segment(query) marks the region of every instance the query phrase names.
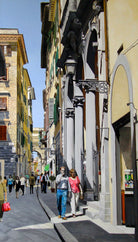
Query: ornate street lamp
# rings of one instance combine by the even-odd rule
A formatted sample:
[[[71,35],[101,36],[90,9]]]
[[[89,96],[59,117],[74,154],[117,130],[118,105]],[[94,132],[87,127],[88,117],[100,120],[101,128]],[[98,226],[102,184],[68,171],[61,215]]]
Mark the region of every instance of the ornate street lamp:
[[[75,73],[76,69],[76,64],[77,64],[75,60],[71,58],[68,58],[66,62],[65,63],[66,71],[66,75],[69,76],[73,77]]]

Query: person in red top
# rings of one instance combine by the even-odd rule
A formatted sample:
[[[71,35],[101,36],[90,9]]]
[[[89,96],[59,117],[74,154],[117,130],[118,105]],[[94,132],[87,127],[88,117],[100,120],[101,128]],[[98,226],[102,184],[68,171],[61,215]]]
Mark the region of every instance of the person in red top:
[[[71,192],[71,210],[73,217],[76,217],[76,209],[78,205],[79,197],[80,192],[82,197],[83,196],[83,192],[81,186],[79,178],[76,174],[76,171],[73,169],[70,170],[69,184],[70,182]]]

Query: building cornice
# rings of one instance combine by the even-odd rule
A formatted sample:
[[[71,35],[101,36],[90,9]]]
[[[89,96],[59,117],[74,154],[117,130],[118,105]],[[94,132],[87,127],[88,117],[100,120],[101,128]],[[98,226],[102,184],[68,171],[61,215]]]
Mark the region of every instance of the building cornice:
[[[28,59],[25,46],[24,39],[22,34],[0,34],[0,43],[7,43],[12,42],[10,43],[18,42],[20,47],[24,63],[24,64],[28,63]]]

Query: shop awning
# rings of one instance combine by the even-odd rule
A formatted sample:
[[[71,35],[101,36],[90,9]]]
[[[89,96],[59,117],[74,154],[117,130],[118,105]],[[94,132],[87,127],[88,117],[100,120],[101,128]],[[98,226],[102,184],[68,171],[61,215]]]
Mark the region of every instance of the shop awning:
[[[44,171],[49,171],[49,164],[47,164],[44,169]]]

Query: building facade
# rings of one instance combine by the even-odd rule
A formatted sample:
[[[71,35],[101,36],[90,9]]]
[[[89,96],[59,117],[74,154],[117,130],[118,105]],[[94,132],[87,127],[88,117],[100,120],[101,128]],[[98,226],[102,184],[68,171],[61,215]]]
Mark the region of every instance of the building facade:
[[[3,167],[2,175],[17,174],[26,174],[28,165],[28,161],[31,156],[31,149],[28,153],[28,142],[32,143],[32,137],[27,134],[31,132],[30,127],[28,123],[28,88],[31,87],[31,84],[27,70],[23,66],[28,62],[26,50],[24,42],[23,35],[19,33],[17,29],[0,29],[0,45],[5,59],[6,69],[6,74],[0,81],[0,97],[1,101],[0,120],[0,142],[1,150],[0,155]],[[30,114],[30,121],[32,125],[32,114]]]
[[[75,168],[79,176],[85,192],[85,197],[87,204],[91,206],[96,203],[100,211],[99,215],[102,220],[111,222],[114,224],[127,224],[127,215],[126,209],[128,205],[127,199],[130,198],[131,209],[135,205],[135,215],[132,211],[132,221],[130,226],[137,226],[137,199],[137,96],[137,73],[136,68],[137,64],[136,59],[138,55],[137,38],[137,25],[138,21],[136,13],[137,9],[136,5],[129,0],[125,1],[96,0],[94,1],[84,0],[61,1],[50,1],[46,16],[50,16],[50,12],[54,15],[57,4],[59,9],[59,18],[60,28],[59,32],[60,50],[58,60],[56,66],[60,74],[58,78],[61,95],[60,114],[59,127],[60,127],[62,154],[63,154],[62,165],[66,165],[68,169]],[[51,61],[52,52],[44,52],[43,56],[47,62],[47,81],[51,80],[49,64]],[[42,40],[49,45],[54,42],[47,38]],[[46,21],[47,26],[52,22]],[[56,150],[59,146],[56,142]],[[45,37],[48,32],[46,30]]]

